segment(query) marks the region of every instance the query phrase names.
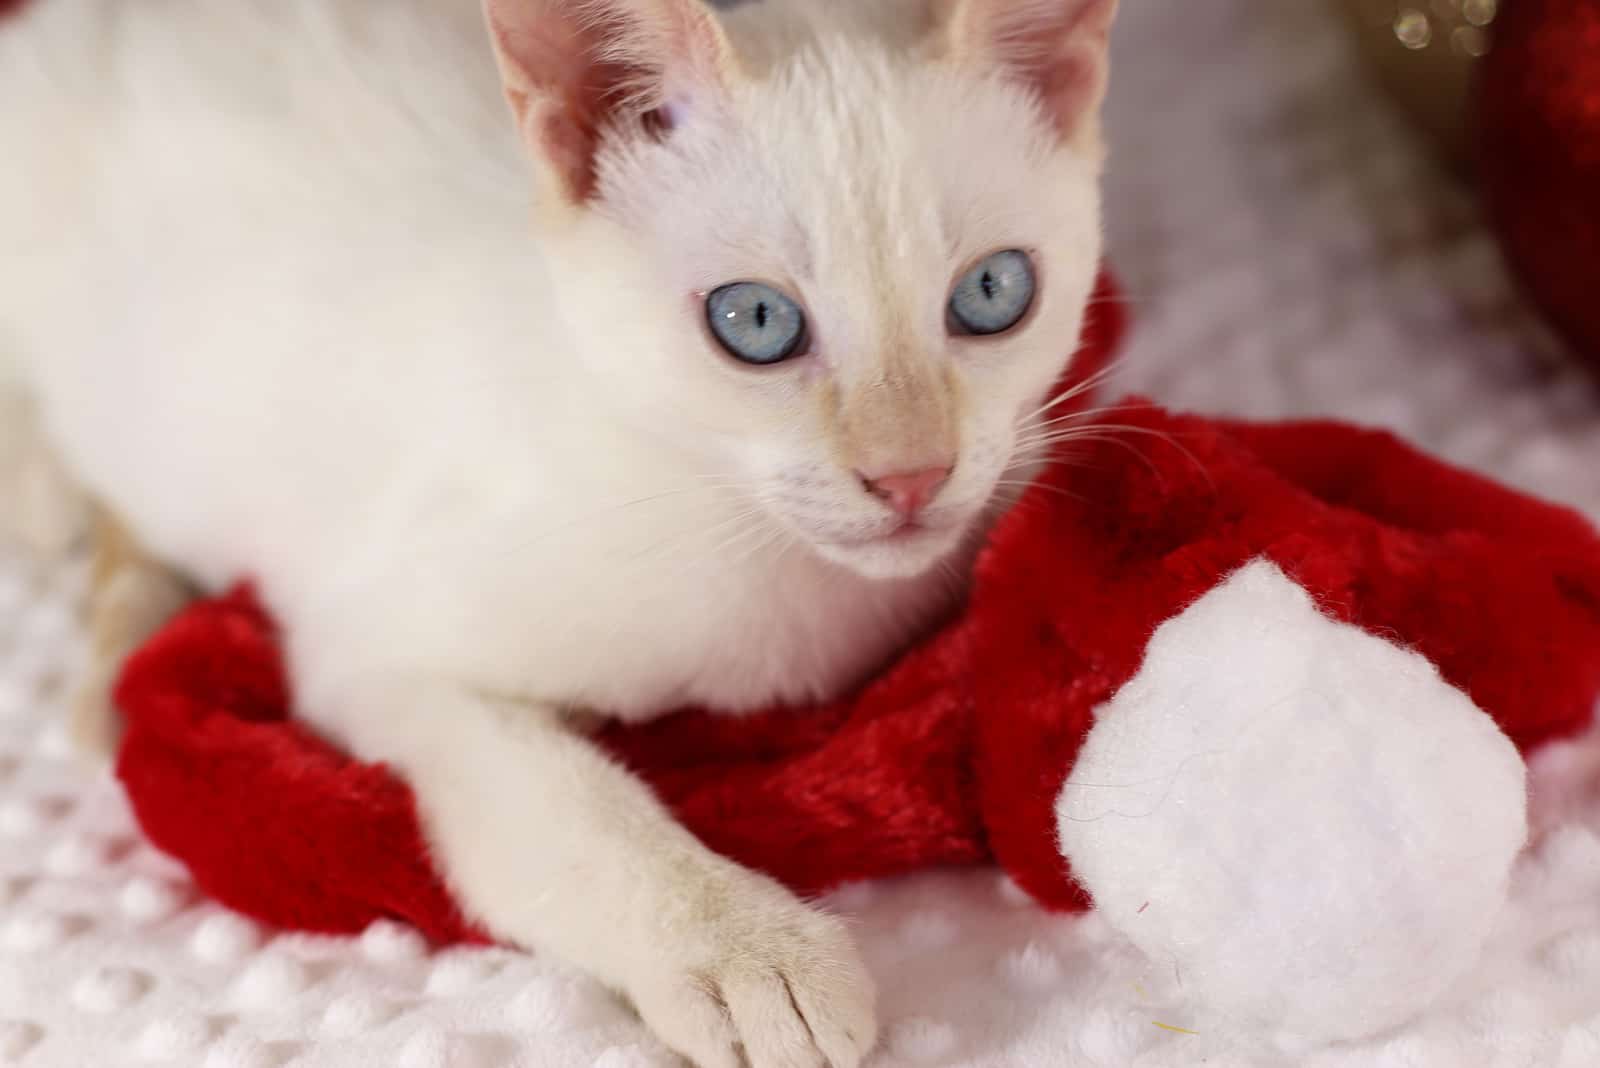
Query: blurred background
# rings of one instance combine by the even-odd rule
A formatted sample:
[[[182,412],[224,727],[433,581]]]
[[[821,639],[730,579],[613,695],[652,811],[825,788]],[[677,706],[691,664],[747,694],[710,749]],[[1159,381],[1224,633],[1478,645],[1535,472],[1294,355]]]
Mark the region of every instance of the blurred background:
[[[1600,320],[1564,322],[1558,335],[1543,312],[1562,298],[1553,285],[1600,286],[1600,194],[1570,190],[1600,190],[1600,4],[1581,0],[1213,0],[1201,4],[1125,0],[1116,39],[1108,127],[1113,156],[1107,188],[1110,256],[1125,285],[1136,325],[1122,384],[1183,406],[1263,417],[1321,413],[1397,429],[1451,459],[1600,513],[1600,387]]]

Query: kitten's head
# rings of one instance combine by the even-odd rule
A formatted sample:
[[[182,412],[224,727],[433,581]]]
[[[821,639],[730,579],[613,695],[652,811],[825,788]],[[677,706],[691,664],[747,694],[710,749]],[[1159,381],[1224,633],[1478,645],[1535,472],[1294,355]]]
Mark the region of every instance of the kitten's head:
[[[621,414],[707,455],[709,468],[729,473],[772,517],[824,556],[874,577],[915,575],[953,551],[1012,478],[1019,428],[1038,408],[1075,348],[1100,255],[1098,114],[1114,0],[858,0],[743,6],[723,24],[697,0],[485,0],[506,89],[541,185],[542,240],[552,249],[559,302],[584,348],[577,354]]]

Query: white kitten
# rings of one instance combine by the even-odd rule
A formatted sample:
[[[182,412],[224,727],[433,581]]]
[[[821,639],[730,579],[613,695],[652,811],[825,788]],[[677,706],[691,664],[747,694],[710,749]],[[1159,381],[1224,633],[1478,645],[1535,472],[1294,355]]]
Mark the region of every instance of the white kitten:
[[[169,0],[38,0],[21,21],[0,26],[0,343],[14,348],[69,464],[158,554],[212,587],[250,575],[287,631],[300,714],[363,758],[389,761],[410,779],[442,870],[469,911],[502,938],[560,953],[627,993],[665,1040],[709,1068],[856,1065],[875,1037],[871,985],[842,927],[770,882],[706,852],[640,785],[565,726],[564,711],[582,707],[637,718],[692,702],[725,709],[822,699],[858,682],[949,606],[958,572],[1007,482],[1019,436],[1073,349],[1100,252],[1097,119],[1113,0],[807,0],[741,6],[716,19],[693,0],[486,0],[488,35],[475,0]]]

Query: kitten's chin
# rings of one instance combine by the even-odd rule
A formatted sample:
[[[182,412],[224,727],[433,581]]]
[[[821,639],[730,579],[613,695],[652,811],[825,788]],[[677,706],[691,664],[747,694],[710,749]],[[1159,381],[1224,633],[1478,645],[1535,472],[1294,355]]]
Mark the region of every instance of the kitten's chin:
[[[867,578],[880,581],[912,579],[927,573],[955,554],[963,542],[962,527],[902,529],[891,535],[857,542],[813,541],[812,545],[823,558]]]

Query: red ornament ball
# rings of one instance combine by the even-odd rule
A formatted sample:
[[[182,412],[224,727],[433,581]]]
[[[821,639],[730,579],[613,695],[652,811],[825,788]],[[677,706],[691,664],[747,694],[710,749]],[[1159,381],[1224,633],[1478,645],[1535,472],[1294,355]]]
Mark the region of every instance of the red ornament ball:
[[[1530,296],[1591,365],[1600,372],[1600,116],[1600,3],[1595,0],[1516,0],[1503,4],[1494,25],[1494,46],[1482,69],[1477,110],[1480,163],[1490,214],[1509,261]]]

